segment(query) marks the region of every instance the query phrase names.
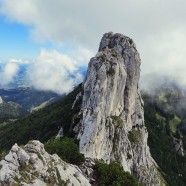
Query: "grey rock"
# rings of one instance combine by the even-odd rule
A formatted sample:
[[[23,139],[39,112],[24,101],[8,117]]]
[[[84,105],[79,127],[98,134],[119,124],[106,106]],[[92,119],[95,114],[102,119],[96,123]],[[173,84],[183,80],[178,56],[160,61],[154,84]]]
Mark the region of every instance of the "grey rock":
[[[63,131],[63,127],[60,127],[60,131],[59,129],[57,136],[56,135],[56,139],[63,138],[64,136]]]
[[[73,101],[72,109],[74,109],[75,104],[76,106],[77,101],[79,101],[82,96],[82,95],[81,91],[80,93],[78,93],[74,102]]]
[[[9,185],[18,184],[24,186],[40,186],[55,185],[57,186],[63,184],[81,186],[90,186],[89,179],[85,177],[80,169],[76,166],[67,163],[60,159],[56,154],[52,155],[48,154],[45,150],[43,144],[38,141],[30,141],[30,142],[22,148],[15,144],[12,148],[9,153],[4,160],[0,161],[0,185]]]
[[[20,165],[22,166],[26,164],[28,164],[28,162],[30,158],[30,157],[23,149],[19,148],[18,152],[17,150],[17,154],[19,161]]]
[[[148,133],[144,123],[143,101],[139,92],[138,85],[140,74],[140,66],[141,62],[140,57],[133,40],[121,34],[114,34],[112,32],[104,34],[104,35],[101,41],[98,52],[95,57],[91,58],[89,63],[87,75],[83,84],[83,99],[81,113],[83,116],[79,129],[78,135],[80,151],[82,153],[87,157],[94,159],[102,159],[108,163],[114,160],[119,161],[122,165],[125,171],[128,171],[137,177],[140,182],[147,186],[155,186],[164,185],[160,178],[160,174],[157,169],[157,166],[150,153],[147,143]]]
[[[85,176],[89,178],[91,184],[95,183],[95,181],[96,181],[94,177],[95,177],[94,173],[94,169],[93,168],[95,164],[94,160],[90,158],[86,158],[85,160],[86,161],[82,163],[79,167]]]
[[[175,150],[182,156],[186,155],[185,154],[184,150],[183,143],[182,139],[179,139],[173,138],[173,142]]]
[[[0,104],[4,103],[3,102],[1,95],[0,98]]]

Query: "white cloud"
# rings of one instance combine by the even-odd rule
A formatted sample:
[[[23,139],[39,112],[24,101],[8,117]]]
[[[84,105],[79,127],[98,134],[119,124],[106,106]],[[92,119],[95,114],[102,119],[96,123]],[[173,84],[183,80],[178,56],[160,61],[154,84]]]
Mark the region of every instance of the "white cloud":
[[[186,37],[185,33],[181,30],[177,29],[178,30],[171,31],[168,33],[164,33],[160,35],[156,36],[149,37],[146,43],[148,47],[146,51],[142,51],[142,55],[144,56],[146,52],[148,54],[148,52],[152,54],[151,55],[146,55],[145,59],[149,62],[148,63],[142,64],[144,68],[143,69],[144,73],[155,72],[161,73],[165,73],[169,75],[174,75],[178,74],[178,72],[182,74],[182,70],[186,72],[185,58],[186,60],[186,44],[185,46],[186,41]],[[153,52],[152,50],[153,47]]]
[[[71,55],[74,56],[72,57],[78,61],[78,66],[87,66],[87,65],[90,60],[90,58],[94,56],[94,53],[91,51],[85,48],[79,47],[74,51],[73,51]]]
[[[185,22],[186,13],[185,9],[186,5],[186,0],[180,0],[175,1],[165,0],[129,0],[109,0],[93,1],[81,0],[77,1],[71,0],[66,1],[58,0],[0,0],[1,4],[0,13],[6,16],[9,20],[18,22],[29,26],[31,35],[36,41],[51,41],[55,43],[72,45],[75,48],[77,48],[77,55],[71,55],[72,58],[80,63],[85,64],[88,62],[87,57],[78,56],[78,48],[84,48],[86,54],[86,50],[96,52],[102,34],[109,31],[120,32],[133,38],[141,55],[142,63],[142,74],[152,73],[174,74],[175,77],[179,76],[182,81],[185,75],[186,66],[184,62],[186,58],[186,20]]]
[[[15,59],[14,60],[13,58],[8,61],[11,63],[13,63],[21,65],[29,64],[31,62],[27,60]]]
[[[67,93],[73,89],[73,87],[83,81],[83,75],[81,71],[82,67],[86,66],[90,58],[93,54],[88,50],[84,48],[79,48],[76,50],[71,52],[71,54],[63,54],[56,50],[41,49],[40,53],[34,60],[30,61],[25,61],[18,59],[11,59],[8,61],[0,61],[0,85],[6,85],[10,83],[14,83],[15,77],[18,76],[21,69],[23,66],[25,70],[26,68],[26,73],[24,77],[29,84],[35,88],[41,90],[46,90],[55,92],[60,94]]]
[[[48,90],[56,92],[60,94],[67,93],[72,90],[72,88],[83,80],[83,79],[82,75],[78,72],[78,66],[79,68],[78,62],[73,60],[73,59],[66,55],[62,54],[55,50],[50,51],[43,49],[42,49],[39,56],[30,65],[28,68],[28,77],[32,86],[33,86],[37,89],[42,90]]]
[[[1,58],[0,63],[1,66],[5,66],[6,64],[11,63],[22,65],[22,64],[25,65],[23,64],[28,64],[31,62],[27,60],[17,59],[12,58],[12,59],[7,60],[9,61],[5,60],[2,60]]]
[[[174,1],[170,2],[169,0],[139,0],[133,0],[129,1],[125,0],[118,0],[114,1],[110,0],[93,1],[81,0],[77,1],[71,0],[66,1],[56,0],[52,1],[48,0],[0,0],[2,4],[0,12],[9,18],[9,19],[31,26],[32,30],[31,31],[37,38],[51,40],[61,43],[68,42],[77,42],[78,44],[97,47],[99,40],[103,33],[113,30],[115,32],[120,32],[133,37],[138,40],[142,40],[147,36],[154,34],[158,35],[163,32],[168,32],[176,28],[180,27],[185,29],[186,24],[185,21],[185,10],[186,2],[183,0]]]
[[[5,85],[13,81],[14,78],[17,74],[19,70],[19,65],[17,63],[9,61],[8,63],[2,66],[1,65],[0,74],[0,83],[1,85]]]

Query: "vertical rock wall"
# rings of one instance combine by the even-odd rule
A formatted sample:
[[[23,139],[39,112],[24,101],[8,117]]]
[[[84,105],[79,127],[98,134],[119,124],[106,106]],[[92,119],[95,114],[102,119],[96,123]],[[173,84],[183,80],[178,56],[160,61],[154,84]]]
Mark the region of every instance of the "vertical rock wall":
[[[139,54],[133,41],[129,38],[121,34],[105,33],[101,41],[98,53],[90,61],[86,78],[83,84],[83,93],[82,114],[83,116],[80,129],[78,136],[81,154],[82,152],[87,157],[102,159],[108,163],[111,161],[115,160],[121,163],[125,170],[130,172],[137,177],[143,183],[150,186],[155,185],[160,185],[160,177],[156,167],[156,164],[151,156],[147,143],[148,133],[144,124],[144,119],[143,102],[140,95],[138,87],[138,83],[140,75],[140,66],[141,62]]]

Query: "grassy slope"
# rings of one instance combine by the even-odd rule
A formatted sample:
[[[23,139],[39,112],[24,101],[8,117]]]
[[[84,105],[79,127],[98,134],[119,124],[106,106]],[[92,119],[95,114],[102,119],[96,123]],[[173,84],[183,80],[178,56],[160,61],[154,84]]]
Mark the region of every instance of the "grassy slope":
[[[170,127],[170,121],[171,121],[178,117],[176,116],[171,120],[170,120],[172,116],[167,113],[162,112],[162,111],[156,104],[149,102],[149,100],[148,99],[144,99],[145,103],[145,122],[149,133],[149,137],[148,141],[152,155],[155,160],[164,173],[164,176],[166,180],[170,186],[185,186],[186,182],[186,157],[183,157],[178,154],[174,148],[173,141],[173,134]]]
[[[0,119],[10,119],[17,118],[19,117],[27,114],[27,111],[25,110],[19,105],[15,103],[11,102],[5,103],[7,102],[2,102],[4,103],[0,104]]]
[[[0,126],[0,149],[9,149],[14,143],[23,144],[27,143],[29,140],[36,139],[42,141],[40,142],[45,142],[52,137],[57,134],[58,131],[60,126],[63,126],[65,134],[66,133],[68,137],[72,133],[69,131],[72,119],[72,118],[75,114],[79,112],[80,108],[80,101],[76,105],[76,107],[72,110],[72,106],[77,94],[81,91],[81,85],[79,85],[75,90],[68,95],[63,98],[59,101],[37,112],[23,118],[13,123],[8,124],[4,126]]]

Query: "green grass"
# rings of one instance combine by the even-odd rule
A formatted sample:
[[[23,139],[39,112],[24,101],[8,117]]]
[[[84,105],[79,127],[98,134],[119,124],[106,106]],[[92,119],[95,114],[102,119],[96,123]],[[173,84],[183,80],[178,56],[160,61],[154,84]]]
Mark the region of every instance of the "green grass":
[[[155,116],[158,121],[162,123],[164,123],[166,120],[164,117],[157,113],[156,112]]]
[[[174,117],[169,121],[169,125],[171,130],[173,134],[176,134],[177,130],[177,128],[180,124],[181,123],[181,119],[174,115]]]

